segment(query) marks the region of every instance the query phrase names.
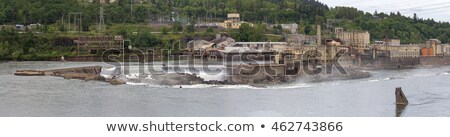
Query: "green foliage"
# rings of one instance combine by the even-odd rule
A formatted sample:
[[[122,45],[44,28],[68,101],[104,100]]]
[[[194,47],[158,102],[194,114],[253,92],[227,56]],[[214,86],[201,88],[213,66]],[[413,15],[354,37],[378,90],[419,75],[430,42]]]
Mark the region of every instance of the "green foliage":
[[[206,32],[209,33],[213,33],[214,32],[214,28],[210,27],[208,28],[207,28]]]
[[[0,12],[4,14],[4,18],[2,23],[7,22],[13,22],[21,24],[42,23],[40,24],[49,23],[54,23],[62,17],[62,15],[67,14],[67,12],[76,11],[80,11],[81,7],[77,2],[77,0],[31,0],[33,1],[27,0],[0,0]],[[1,17],[0,15],[0,21],[2,21]]]
[[[14,51],[11,55],[13,60],[18,60],[21,56],[23,53],[23,51],[21,50],[18,50]]]
[[[310,35],[314,35],[315,34],[314,30],[313,26],[312,28],[309,24],[307,24],[304,29],[305,34]]]
[[[37,23],[44,24],[37,29],[40,33],[24,32],[20,34],[12,28],[1,28],[0,33],[0,59],[32,60],[43,59],[63,55],[73,55],[74,47],[67,47],[55,44],[56,39],[62,35],[78,36],[74,34],[66,34],[58,32],[66,31],[67,27],[63,25],[63,19],[67,26],[70,12],[83,12],[82,30],[87,32],[96,25],[99,20],[100,7],[104,6],[104,15],[108,30],[105,34],[116,34],[125,36],[133,41],[133,46],[142,47],[160,47],[171,48],[171,43],[180,39],[185,41],[200,37],[209,37],[215,30],[211,28],[206,29],[206,33],[196,32],[195,21],[209,21],[213,18],[221,21],[227,18],[227,13],[239,13],[242,20],[254,23],[253,27],[244,23],[239,30],[230,30],[230,35],[238,41],[250,41],[281,40],[282,37],[274,36],[266,37],[262,34],[270,33],[283,34],[281,26],[277,26],[269,32],[266,26],[261,24],[300,23],[299,33],[315,35],[315,25],[321,24],[323,29],[338,27],[342,27],[346,30],[368,30],[371,34],[371,40],[380,40],[385,38],[400,38],[403,44],[416,43],[422,43],[431,38],[436,38],[445,43],[450,43],[450,22],[437,22],[432,19],[423,19],[415,13],[413,17],[406,17],[398,13],[366,13],[355,8],[343,7],[329,8],[320,2],[312,0],[152,0],[146,1],[142,4],[134,4],[131,10],[130,0],[118,0],[114,3],[101,5],[97,3],[83,3],[78,0],[0,0],[0,24],[22,24],[27,25]],[[148,32],[156,30],[149,27],[136,27],[136,24],[146,24],[150,21],[155,21],[161,18],[177,20],[170,30],[166,27],[160,30],[164,36],[156,36]],[[182,22],[190,22],[188,26],[183,27]],[[168,34],[169,31],[186,33]],[[88,32],[82,35],[93,35]],[[137,35],[130,32],[139,32]],[[330,30],[323,33],[334,32]]]
[[[133,19],[137,22],[143,22],[148,18],[148,14],[149,10],[148,7],[140,5],[139,5],[135,7],[133,7],[133,13],[134,17]]]
[[[337,7],[330,10],[334,14],[337,19],[346,19],[353,20],[364,15],[364,12],[358,10],[358,9],[350,7]]]
[[[59,45],[54,41],[57,41],[58,37],[57,35],[51,35],[43,33],[35,34],[28,32],[19,34],[19,33],[14,31],[14,29],[8,30],[4,29],[0,31],[0,60],[47,60],[50,58],[57,57],[63,55],[72,55],[73,47],[68,47],[63,45]]]
[[[90,27],[89,29],[90,24],[87,20],[83,20],[82,27],[82,31],[90,31]]]
[[[449,42],[448,39],[449,39],[448,35],[447,35],[444,33],[442,34],[437,38],[443,43],[448,43]]]
[[[183,31],[183,27],[181,23],[181,22],[176,21],[173,25],[172,28],[174,33],[175,32],[182,32]]]
[[[388,14],[375,12],[373,15],[369,13],[365,13],[354,8],[344,7],[339,7],[330,9],[326,16],[328,19],[332,19],[331,26],[342,27],[347,30],[368,30],[371,34],[371,40],[381,40],[385,38],[399,38],[403,44],[408,44],[412,43],[416,44],[425,42],[429,39],[435,38],[439,39],[445,43],[450,35],[450,24],[447,22],[436,22],[432,19],[420,19],[415,13],[412,18],[403,16],[399,13],[392,13]]]
[[[135,23],[133,22],[142,23],[149,19],[156,20],[159,16],[188,18],[192,21],[201,18],[213,16],[219,18],[226,18],[228,12],[237,12],[249,22],[260,22],[264,21],[270,23],[295,22],[299,20],[307,20],[312,23],[316,15],[323,16],[328,9],[326,6],[316,1],[296,0],[285,0],[281,1],[265,0],[169,0],[153,0],[140,4],[134,4],[132,9],[128,0],[119,0],[113,4],[102,5],[105,9],[105,17],[107,22],[120,23]],[[59,20],[64,16],[67,18],[69,12],[83,12],[83,19],[89,22],[98,22],[98,16],[100,4],[87,4],[77,0],[10,0],[0,0],[0,23],[9,22],[15,22],[23,24],[37,23],[46,24],[52,24]]]
[[[278,24],[278,25],[273,26],[273,33],[276,34],[281,34],[283,30],[281,25]]]
[[[263,30],[258,27],[251,27],[249,24],[245,23],[241,25],[238,31],[238,32],[233,34],[234,39],[235,39],[238,41],[244,42],[259,41],[265,41],[265,39],[263,35]]]
[[[3,43],[0,43],[0,60],[3,60],[9,58],[11,53],[10,52],[10,46],[8,41],[7,41]]]
[[[161,29],[161,34],[166,35],[168,34],[169,29],[165,26],[164,25]]]
[[[6,17],[4,13],[1,11],[0,12],[0,22],[5,22],[6,21]]]
[[[194,33],[195,31],[195,27],[193,23],[189,24],[186,28],[186,32],[189,33]]]
[[[133,44],[131,45],[134,47],[154,47],[158,46],[162,44],[161,40],[159,39],[155,36],[147,31],[142,31],[144,32],[140,32],[136,38],[135,36],[132,40]]]
[[[128,38],[128,33],[124,28],[120,28],[118,32],[115,34],[120,35],[121,35],[125,38]]]

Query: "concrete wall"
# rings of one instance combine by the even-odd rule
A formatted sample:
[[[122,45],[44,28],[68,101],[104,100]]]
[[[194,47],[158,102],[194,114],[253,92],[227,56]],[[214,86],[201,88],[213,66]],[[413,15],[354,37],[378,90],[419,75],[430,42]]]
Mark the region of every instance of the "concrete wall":
[[[365,60],[361,61],[365,63],[362,64],[362,67],[366,67],[374,69],[396,69],[413,68],[420,64],[420,62],[419,58],[376,58],[378,59],[370,60]]]
[[[343,31],[345,32],[338,32],[336,35],[337,38],[341,39],[344,43],[344,45],[351,45],[351,44],[363,47],[370,45],[370,33],[366,32],[347,32]]]
[[[450,56],[431,56],[427,57],[420,57],[420,64],[425,65],[450,65]]]

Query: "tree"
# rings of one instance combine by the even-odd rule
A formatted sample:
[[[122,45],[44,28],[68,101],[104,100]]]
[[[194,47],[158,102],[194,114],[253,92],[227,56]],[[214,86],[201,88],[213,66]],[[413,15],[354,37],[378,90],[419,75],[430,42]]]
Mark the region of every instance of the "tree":
[[[65,27],[61,22],[58,26],[60,27],[58,27],[59,31],[64,32],[65,31]]]
[[[133,39],[133,46],[138,47],[154,47],[160,45],[161,45],[161,40],[153,35],[147,31],[142,31],[144,32],[139,33],[139,35]]]
[[[89,27],[90,24],[88,20],[84,19],[86,20],[83,20],[82,27],[82,31],[89,31],[90,30]]]
[[[118,2],[117,2],[120,6],[124,6],[125,4],[125,0],[118,0]]]
[[[120,28],[118,32],[115,34],[123,36],[125,38],[129,37],[128,36],[128,32],[123,28]]]
[[[16,60],[20,59],[21,55],[22,57],[23,51],[21,50],[17,50],[15,51],[11,54],[12,58],[12,59],[18,61]]]
[[[186,28],[186,32],[190,33],[194,33],[195,32],[195,28],[194,23],[189,24]]]
[[[315,24],[318,25],[322,25],[320,24],[325,23],[325,18],[321,16],[318,16],[318,14],[315,18]]]
[[[307,23],[304,30],[305,34],[310,35],[314,35],[313,28],[308,24]]]
[[[260,29],[256,29],[252,27],[248,24],[246,23],[242,23],[240,27],[237,34],[235,32],[234,37],[234,38],[239,41],[245,42],[260,41],[264,41],[264,37]]]
[[[448,43],[448,41],[449,37],[444,33],[442,34],[437,38],[443,43]]]
[[[172,26],[173,32],[182,32],[183,31],[183,27],[181,23],[182,22],[176,21],[173,26],[173,28]]]
[[[147,8],[143,6],[136,6],[138,7],[132,9],[134,10],[133,13],[134,11],[133,16],[135,17],[135,21],[138,22],[144,22],[146,18],[147,20],[148,16],[148,12],[149,12]]]
[[[161,32],[163,35],[167,35],[169,30],[166,26],[164,26],[161,28]]]
[[[0,12],[0,24],[3,24],[5,22],[6,18],[4,17],[6,17],[4,13],[1,11]]]
[[[10,49],[9,42],[7,41],[3,43],[0,43],[0,60],[7,60],[5,59],[9,58],[10,54]]]
[[[212,27],[208,27],[206,31],[208,33],[213,33],[214,31],[214,29]]]
[[[274,25],[273,28],[274,33],[277,34],[281,34],[283,30],[282,26],[279,24],[278,25]]]
[[[416,12],[415,14],[414,12],[413,19],[414,23],[417,23],[417,18],[418,20],[417,16]]]

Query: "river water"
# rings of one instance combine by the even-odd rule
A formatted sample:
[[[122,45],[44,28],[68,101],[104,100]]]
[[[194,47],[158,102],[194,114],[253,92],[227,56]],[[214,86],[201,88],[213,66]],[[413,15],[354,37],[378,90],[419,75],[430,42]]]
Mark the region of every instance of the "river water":
[[[395,88],[401,86],[410,102],[401,115],[406,117],[431,116],[450,116],[450,66],[430,67],[402,70],[371,70],[372,77],[363,79],[334,81],[314,83],[297,82],[289,84],[284,84],[258,88],[244,85],[226,85],[222,86],[208,85],[200,85],[184,86],[180,90],[179,86],[166,86],[138,83],[129,83],[125,85],[114,86],[104,82],[75,80],[67,80],[57,77],[28,77],[14,76],[13,73],[18,69],[49,69],[101,65],[107,67],[112,67],[106,63],[96,62],[68,62],[64,63],[58,62],[2,62],[0,66],[0,116],[58,116],[82,116],[96,117],[101,116],[124,116],[128,117],[141,116],[147,117],[188,116],[206,116],[210,117],[233,116],[276,116],[299,117],[307,116],[366,117],[396,117],[395,98]]]

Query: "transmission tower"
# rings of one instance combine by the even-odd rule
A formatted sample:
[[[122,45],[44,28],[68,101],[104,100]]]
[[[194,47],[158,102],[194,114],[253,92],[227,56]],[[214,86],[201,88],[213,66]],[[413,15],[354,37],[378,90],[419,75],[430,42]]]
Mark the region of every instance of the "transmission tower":
[[[103,7],[100,7],[100,14],[99,18],[98,31],[101,32],[105,30],[106,29],[105,26],[104,15],[104,11]]]
[[[69,27],[68,28],[69,32],[77,32],[77,30],[80,34],[82,31],[82,21],[83,23],[82,18],[83,20],[82,15],[84,13],[80,12],[70,12],[68,18],[68,23]],[[73,25],[70,24],[73,23]]]

